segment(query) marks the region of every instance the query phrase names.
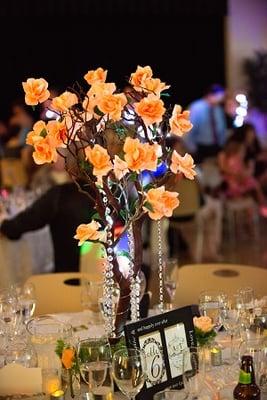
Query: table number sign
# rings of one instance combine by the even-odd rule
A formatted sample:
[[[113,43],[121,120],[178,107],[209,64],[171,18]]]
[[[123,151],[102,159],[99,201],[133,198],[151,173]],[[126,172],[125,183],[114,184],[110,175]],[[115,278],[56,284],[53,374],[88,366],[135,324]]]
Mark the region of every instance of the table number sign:
[[[125,335],[127,347],[140,348],[146,353],[147,378],[144,386],[140,393],[135,397],[139,400],[152,400],[155,393],[169,387],[178,389],[183,387],[182,380],[183,362],[182,351],[191,346],[196,346],[196,340],[194,331],[193,320],[194,310],[192,306],[188,306],[181,308],[147,318],[136,322],[125,324]]]

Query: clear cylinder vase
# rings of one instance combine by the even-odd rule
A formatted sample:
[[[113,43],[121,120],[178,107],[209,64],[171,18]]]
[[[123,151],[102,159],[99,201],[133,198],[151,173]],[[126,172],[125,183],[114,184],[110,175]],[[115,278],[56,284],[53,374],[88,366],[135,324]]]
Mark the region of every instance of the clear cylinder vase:
[[[72,370],[70,369],[62,368],[61,376],[62,380],[62,389],[64,392],[66,397],[74,398],[79,396],[81,391],[81,386],[80,373]]]

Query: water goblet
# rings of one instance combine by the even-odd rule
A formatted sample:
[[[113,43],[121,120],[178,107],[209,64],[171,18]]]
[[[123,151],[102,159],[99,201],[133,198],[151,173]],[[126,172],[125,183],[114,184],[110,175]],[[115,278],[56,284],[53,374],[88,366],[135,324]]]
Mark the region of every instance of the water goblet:
[[[213,290],[205,290],[200,293],[199,300],[199,310],[201,315],[210,317],[214,326],[214,330],[218,332],[222,325],[222,312],[225,307],[227,303],[227,296],[224,292]]]
[[[81,340],[78,344],[78,352],[79,366],[81,374],[84,380],[89,386],[90,392],[95,393],[97,389],[103,385],[107,378],[107,375],[109,375],[111,363],[111,350],[108,339],[105,337],[98,338],[92,338]],[[109,389],[112,393],[112,387],[110,380]]]
[[[178,282],[178,263],[177,259],[173,258],[167,258],[163,263],[163,271],[164,285],[166,289],[168,296],[170,300],[170,308],[173,308],[174,299],[175,299],[176,290]]]
[[[145,382],[146,374],[146,364],[145,355],[143,351],[138,349],[125,348],[120,349],[115,352],[113,356],[112,367],[112,374],[115,381],[118,387],[123,394],[127,396],[127,399],[134,400],[136,395],[140,392]]]
[[[16,288],[18,299],[19,306],[21,311],[22,320],[24,324],[28,324],[26,323],[33,317],[35,309],[36,303],[35,285],[29,282],[22,285],[17,285]]]

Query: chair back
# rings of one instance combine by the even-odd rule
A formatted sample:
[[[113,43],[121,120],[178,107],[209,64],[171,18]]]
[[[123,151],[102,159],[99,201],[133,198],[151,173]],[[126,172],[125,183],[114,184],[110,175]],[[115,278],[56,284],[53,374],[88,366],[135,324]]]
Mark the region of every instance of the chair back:
[[[200,206],[200,189],[198,184],[196,180],[181,179],[177,184],[175,188],[179,194],[180,205],[175,209],[173,213],[173,217],[178,217],[195,215],[198,210],[199,210]]]

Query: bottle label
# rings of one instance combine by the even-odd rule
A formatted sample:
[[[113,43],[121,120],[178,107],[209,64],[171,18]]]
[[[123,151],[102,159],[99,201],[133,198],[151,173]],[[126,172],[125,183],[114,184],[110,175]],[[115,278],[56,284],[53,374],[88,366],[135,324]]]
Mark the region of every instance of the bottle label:
[[[252,380],[251,379],[251,373],[248,373],[242,370],[240,370],[239,381],[239,383],[244,384],[250,384]]]

